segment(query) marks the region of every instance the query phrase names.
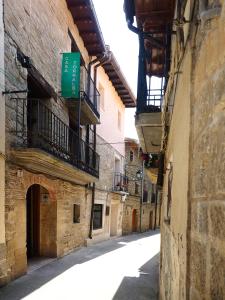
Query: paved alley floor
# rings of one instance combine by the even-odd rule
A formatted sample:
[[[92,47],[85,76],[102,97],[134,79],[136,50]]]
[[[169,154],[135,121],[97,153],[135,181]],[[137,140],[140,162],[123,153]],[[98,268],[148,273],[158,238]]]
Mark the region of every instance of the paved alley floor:
[[[101,243],[77,250],[62,258],[54,261],[16,280],[0,290],[0,300],[6,300],[29,299],[42,300],[61,299],[66,300],[70,299],[81,300],[107,300],[111,299],[116,300],[152,300],[157,299],[158,293],[158,289],[160,237],[159,231],[151,231],[141,234],[134,234],[102,242]]]

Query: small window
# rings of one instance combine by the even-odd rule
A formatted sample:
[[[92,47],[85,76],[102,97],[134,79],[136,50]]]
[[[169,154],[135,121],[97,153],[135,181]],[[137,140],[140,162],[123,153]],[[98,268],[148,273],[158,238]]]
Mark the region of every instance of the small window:
[[[73,207],[73,223],[80,223],[80,205],[74,204]]]
[[[93,229],[98,229],[102,228],[102,219],[103,205],[99,204],[95,204],[94,207],[93,225]]]
[[[153,192],[151,195],[151,203],[155,203],[156,199],[156,194]]]
[[[135,194],[139,194],[139,184],[135,182]]]
[[[99,88],[98,88],[100,95],[100,107],[103,111],[105,108],[105,102],[104,95],[105,97],[104,92],[104,87],[100,84],[99,83]]]
[[[146,190],[144,190],[143,195],[143,202],[145,202],[145,204],[148,200],[148,191]]]
[[[122,112],[118,111],[118,129],[121,130],[121,113]]]
[[[106,206],[106,216],[109,216],[110,212],[110,207],[108,206]]]
[[[132,151],[130,151],[130,162],[132,162],[134,158],[134,152]]]

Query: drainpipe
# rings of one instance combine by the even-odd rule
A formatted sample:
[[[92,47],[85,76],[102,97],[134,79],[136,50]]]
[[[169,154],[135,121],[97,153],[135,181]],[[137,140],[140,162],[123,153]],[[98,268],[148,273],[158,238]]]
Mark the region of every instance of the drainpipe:
[[[95,183],[93,183],[92,190],[92,201],[91,210],[90,225],[89,234],[89,238],[92,239],[93,225],[94,208],[95,192]]]
[[[211,8],[207,8],[207,5],[206,0],[199,0],[199,14],[200,20],[201,20],[203,24],[207,21],[213,18],[220,16],[221,12],[221,6],[216,6]]]
[[[142,231],[142,212],[143,202],[144,186],[144,162],[145,162],[143,159],[142,164],[142,170],[141,185],[141,191],[140,206],[140,234]]]
[[[157,206],[158,194],[158,190],[156,187],[155,200],[155,213],[154,226],[154,230],[156,230],[157,222]]]

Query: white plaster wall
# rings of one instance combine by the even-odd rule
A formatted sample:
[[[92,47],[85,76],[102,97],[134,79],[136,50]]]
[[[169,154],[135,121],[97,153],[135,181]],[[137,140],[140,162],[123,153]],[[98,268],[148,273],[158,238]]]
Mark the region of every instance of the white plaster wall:
[[[122,101],[118,95],[116,91],[102,67],[98,68],[98,73],[97,88],[100,83],[104,90],[104,109],[100,109],[100,120],[101,124],[97,126],[97,134],[98,134],[109,143],[123,156],[125,155],[124,134],[125,107]],[[121,114],[121,129],[118,128],[118,110]]]

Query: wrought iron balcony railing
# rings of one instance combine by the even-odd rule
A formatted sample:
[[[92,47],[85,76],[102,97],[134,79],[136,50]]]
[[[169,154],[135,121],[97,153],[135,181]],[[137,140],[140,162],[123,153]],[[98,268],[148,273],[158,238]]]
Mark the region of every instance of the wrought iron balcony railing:
[[[87,70],[84,66],[81,67],[80,78],[80,94],[81,100],[85,100],[94,112],[98,118],[100,117],[99,108],[99,104],[100,94],[96,87],[94,82]]]
[[[114,191],[121,191],[128,192],[128,177],[121,173],[116,173],[118,172],[114,173],[113,190]]]
[[[30,148],[38,148],[47,152],[96,177],[99,177],[99,156],[92,148],[92,147],[81,139],[76,132],[67,125],[58,117],[44,104],[42,100],[34,99],[11,99],[15,101],[16,125],[15,131],[17,136],[22,140],[22,146]],[[17,144],[21,146],[21,142]]]

